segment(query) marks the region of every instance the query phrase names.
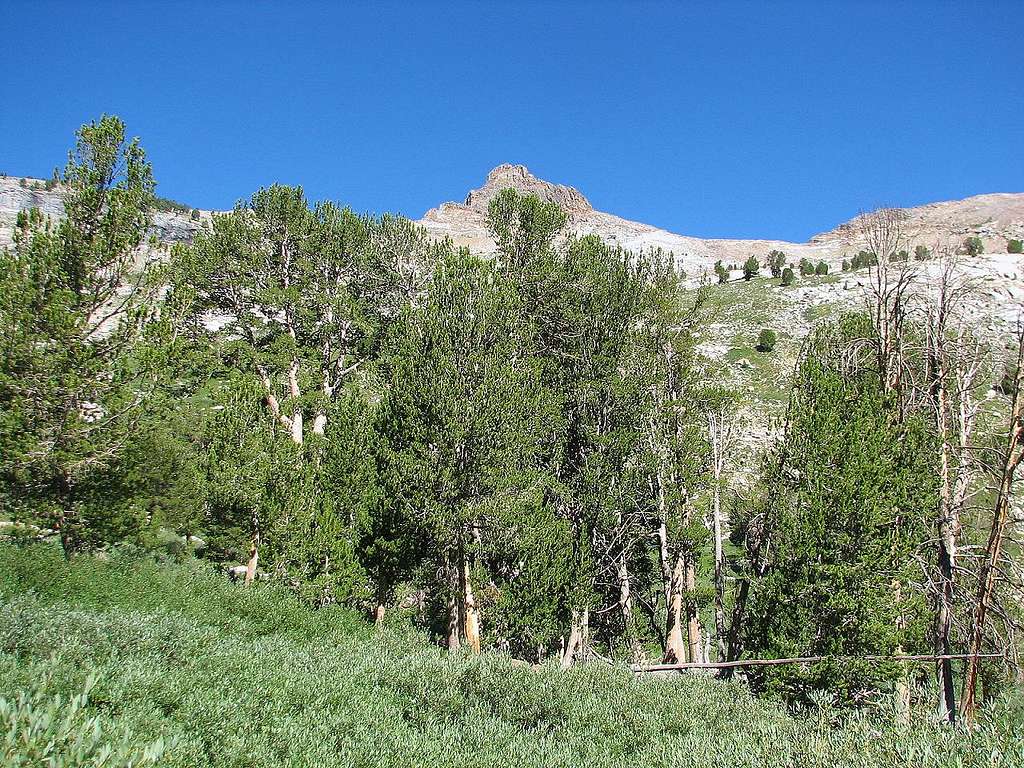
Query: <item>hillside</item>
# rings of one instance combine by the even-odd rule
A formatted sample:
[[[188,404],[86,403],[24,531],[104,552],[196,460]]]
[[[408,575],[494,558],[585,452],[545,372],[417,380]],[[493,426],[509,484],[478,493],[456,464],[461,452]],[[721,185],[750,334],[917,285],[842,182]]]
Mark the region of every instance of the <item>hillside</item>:
[[[37,208],[47,216],[58,217],[64,215],[60,187],[47,189],[47,183],[40,179],[21,177],[0,176],[0,248],[11,246],[14,227],[18,211]],[[196,220],[184,212],[172,210],[154,212],[152,233],[161,243],[168,245],[177,242],[189,241],[204,221],[208,221],[212,212],[200,211],[200,219]]]
[[[770,239],[705,239],[678,234],[596,210],[581,192],[573,188],[538,179],[523,165],[502,164],[488,174],[483,187],[469,191],[463,203],[446,202],[428,211],[419,222],[434,236],[450,236],[457,244],[485,254],[495,247],[486,229],[487,205],[497,192],[509,187],[559,204],[569,215],[568,229],[579,234],[596,234],[627,249],[637,251],[658,248],[674,252],[681,266],[689,272],[711,269],[715,260],[738,264],[752,254],[761,257],[773,249],[784,250],[795,263],[803,259],[824,260],[837,267],[845,254],[852,254],[862,247],[856,219],[840,224],[832,230],[815,236],[808,243],[795,243]],[[914,241],[929,244],[963,241],[964,236],[979,235],[989,253],[1005,252],[1007,239],[1024,237],[1024,193],[983,195],[959,201],[943,202],[907,209],[908,227]]]
[[[198,768],[205,766],[489,766],[695,766],[739,768],[914,765],[1000,768],[1024,761],[1021,719],[1011,700],[993,707],[986,721],[971,734],[934,726],[923,716],[912,725],[894,725],[886,708],[869,713],[841,712],[823,701],[814,711],[793,714],[771,701],[757,699],[742,685],[703,677],[637,678],[627,670],[595,662],[564,672],[552,665],[530,669],[494,652],[478,657],[448,654],[401,625],[374,631],[355,614],[336,607],[313,611],[275,587],[247,589],[231,585],[196,561],[160,565],[148,560],[78,558],[68,566],[56,546],[0,544],[0,721],[8,737],[0,742],[0,762],[50,758],[58,765],[121,765],[148,748],[148,758],[138,764]]]
[[[700,275],[710,275],[717,259],[728,265],[740,264],[751,254],[762,260],[773,249],[783,250],[794,267],[803,259],[830,264],[829,276],[801,278],[794,287],[783,287],[766,270],[747,284],[735,270],[728,286],[713,286],[710,323],[702,329],[701,352],[712,362],[723,381],[744,392],[747,408],[759,424],[750,435],[757,444],[764,424],[763,415],[776,413],[785,400],[785,385],[800,343],[816,319],[865,306],[868,271],[840,272],[843,259],[863,248],[857,217],[801,244],[775,240],[705,239],[681,235],[595,209],[579,189],[538,179],[523,165],[502,164],[491,170],[482,186],[469,191],[461,203],[446,202],[428,211],[419,222],[433,238],[450,238],[455,244],[486,255],[495,249],[486,225],[487,205],[500,190],[510,188],[557,203],[568,215],[567,233],[594,234],[637,253],[656,248],[672,252],[695,286]],[[1015,327],[1024,299],[1024,257],[1006,253],[1008,238],[1024,238],[1024,193],[997,193],[904,209],[910,244],[924,244],[933,250],[946,246],[956,249],[970,235],[982,238],[984,253],[962,260],[962,271],[973,284],[972,309],[979,330],[999,340]],[[58,190],[46,190],[42,180],[1,177],[0,182],[0,246],[9,245],[17,211],[36,206],[52,217],[63,213]],[[189,240],[214,212],[201,211],[199,220],[177,211],[156,211],[152,233],[165,245]],[[781,343],[769,357],[754,350],[756,334],[765,326],[778,332]],[[919,290],[925,291],[939,272],[935,262],[917,263]]]

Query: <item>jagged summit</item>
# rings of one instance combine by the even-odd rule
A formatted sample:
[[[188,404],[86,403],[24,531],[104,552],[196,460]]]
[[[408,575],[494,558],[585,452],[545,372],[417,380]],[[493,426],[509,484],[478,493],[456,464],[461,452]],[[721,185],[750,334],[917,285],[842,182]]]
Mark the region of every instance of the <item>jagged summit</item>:
[[[462,205],[485,214],[490,200],[503,189],[512,188],[523,194],[534,194],[547,201],[556,203],[571,216],[584,215],[594,210],[585,196],[573,187],[554,184],[537,178],[524,165],[510,164],[501,164],[488,173],[484,186],[470,191]]]

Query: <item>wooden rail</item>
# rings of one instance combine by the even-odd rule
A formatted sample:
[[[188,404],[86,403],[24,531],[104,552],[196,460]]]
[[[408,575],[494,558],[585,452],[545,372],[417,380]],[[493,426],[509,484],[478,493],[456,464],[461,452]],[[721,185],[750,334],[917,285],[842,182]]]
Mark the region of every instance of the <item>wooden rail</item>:
[[[961,660],[975,658],[975,654],[949,654],[941,655],[927,654],[925,655],[877,655],[855,656],[820,656],[771,659],[754,659],[720,662],[691,662],[642,666],[633,666],[632,669],[636,672],[680,671],[694,669],[721,669],[776,666],[790,664],[813,663],[825,661],[915,661],[932,662],[942,660]],[[1005,654],[997,653],[977,654],[977,658],[1003,658]]]

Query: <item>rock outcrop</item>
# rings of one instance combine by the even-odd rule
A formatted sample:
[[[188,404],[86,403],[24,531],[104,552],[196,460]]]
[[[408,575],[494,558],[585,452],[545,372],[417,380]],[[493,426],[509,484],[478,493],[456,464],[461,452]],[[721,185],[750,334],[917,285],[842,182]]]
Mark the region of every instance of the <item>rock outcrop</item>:
[[[10,246],[18,211],[37,208],[45,215],[55,219],[62,217],[64,212],[60,186],[47,189],[47,183],[38,179],[13,177],[0,177],[0,248]],[[191,240],[195,233],[212,214],[201,210],[199,220],[193,219],[190,214],[174,211],[154,211],[151,232],[164,245]]]
[[[592,233],[628,249],[639,252],[654,248],[673,252],[680,266],[689,273],[709,271],[716,260],[739,264],[752,254],[761,259],[772,249],[782,250],[797,264],[802,258],[829,263],[833,270],[839,267],[844,255],[851,255],[862,248],[857,218],[847,222],[804,243],[771,240],[707,239],[685,236],[595,210],[584,195],[576,189],[538,179],[525,166],[504,164],[495,168],[489,173],[483,186],[468,193],[463,203],[447,202],[427,212],[420,222],[434,237],[449,237],[457,244],[479,253],[492,252],[494,245],[486,226],[487,205],[494,196],[507,186],[558,204],[568,213],[568,230],[580,235]],[[987,254],[1005,253],[1007,239],[1024,237],[1024,194],[1004,193],[983,195],[959,201],[943,202],[907,209],[907,230],[914,242],[930,246],[961,243],[968,236],[981,236]]]

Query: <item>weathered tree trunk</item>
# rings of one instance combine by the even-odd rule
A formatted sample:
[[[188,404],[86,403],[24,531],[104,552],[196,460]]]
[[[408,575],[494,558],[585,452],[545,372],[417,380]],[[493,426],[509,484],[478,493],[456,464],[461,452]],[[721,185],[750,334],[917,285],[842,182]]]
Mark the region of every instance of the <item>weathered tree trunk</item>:
[[[627,641],[629,645],[631,660],[635,663],[641,663],[643,654],[636,631],[631,584],[626,559],[626,554],[623,550],[616,558],[616,571],[619,584],[619,607],[623,620]]]
[[[732,445],[733,431],[732,419],[727,405],[723,405],[707,413],[708,435],[711,451],[711,466],[713,478],[712,495],[712,517],[714,542],[715,632],[718,658],[723,661],[726,656],[725,593],[724,527],[721,506],[722,481],[726,466],[726,461]]]
[[[980,664],[979,655],[982,651],[988,610],[993,599],[1005,532],[1009,522],[1010,504],[1016,472],[1024,456],[1024,400],[1021,390],[1024,379],[1024,328],[1018,330],[1017,370],[1015,374],[1007,441],[990,532],[983,556],[969,648],[970,657],[967,661],[961,698],[960,713],[968,724],[972,723],[977,709],[976,693]]]
[[[375,591],[374,624],[378,627],[382,625],[386,614],[387,595],[389,591],[383,583],[379,583]]]
[[[462,608],[463,602],[460,592],[461,578],[458,571],[453,568],[449,568],[453,577],[449,595],[448,606],[447,645],[449,651],[457,651],[461,648]]]
[[[943,360],[935,360],[936,380],[934,388],[937,427],[940,440],[940,486],[938,519],[939,536],[937,561],[939,582],[937,592],[935,650],[937,655],[948,655],[950,651],[950,635],[951,631],[958,515],[952,504],[952,486],[950,460],[950,438],[947,414],[947,401]],[[938,711],[941,718],[949,723],[954,723],[956,710],[952,663],[950,659],[941,659],[936,662],[936,672],[938,687]],[[938,345],[941,351],[941,341],[935,341]]]
[[[316,414],[314,420],[312,428],[312,434],[319,436],[324,436],[327,422],[327,415],[321,412]]]
[[[679,554],[676,559],[672,573],[667,610],[665,651],[663,663],[681,663],[694,660],[686,655],[687,644],[683,637],[684,614],[685,565],[683,555]]]
[[[481,624],[479,612],[472,590],[470,567],[467,557],[463,556],[462,570],[464,631],[467,644],[477,655],[481,650]]]
[[[716,481],[713,493],[713,520],[714,550],[715,614],[715,625],[718,660],[725,660],[727,651],[726,644],[725,603],[725,565],[722,521],[720,503],[720,483]]]
[[[253,583],[257,570],[259,555],[259,550],[258,541],[254,540],[251,546],[250,556],[246,566],[246,570],[244,582],[244,586],[249,586]]]
[[[585,656],[589,640],[589,609],[572,609],[571,619],[570,634],[562,656],[561,665],[564,670],[571,667],[577,657]]]
[[[700,620],[695,600],[696,584],[696,566],[692,555],[687,555],[685,562],[686,605],[687,623],[687,640],[690,661],[704,662]]]

